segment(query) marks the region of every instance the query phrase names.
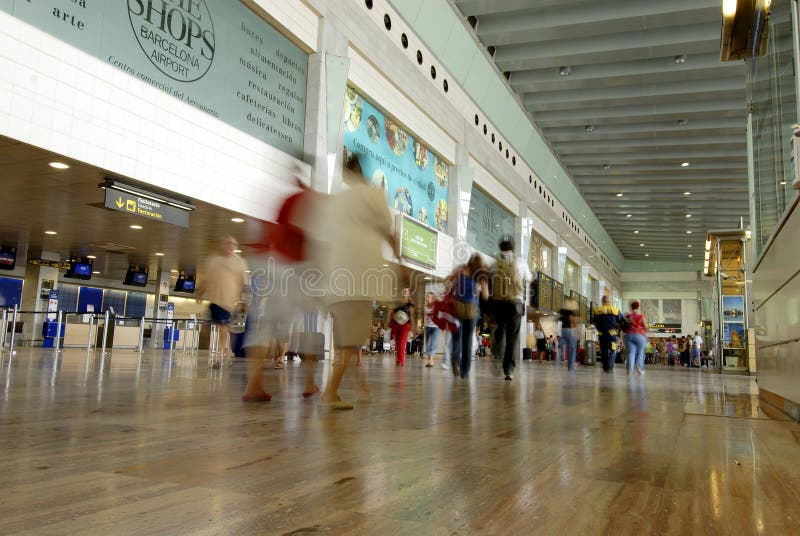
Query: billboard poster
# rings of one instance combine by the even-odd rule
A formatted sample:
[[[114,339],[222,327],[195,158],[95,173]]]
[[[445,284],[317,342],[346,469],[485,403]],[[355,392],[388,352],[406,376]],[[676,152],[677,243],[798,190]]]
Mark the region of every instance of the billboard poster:
[[[384,189],[388,205],[426,225],[440,231],[447,231],[448,214],[449,164],[408,132],[393,118],[380,111],[349,85],[346,90],[344,127],[344,146],[348,152],[357,155],[366,179],[373,187]]]
[[[723,308],[723,322],[743,322],[744,314],[744,298],[740,295],[734,295],[732,296],[722,296]]]
[[[515,216],[503,206],[490,197],[482,190],[473,185],[470,201],[470,209],[467,226],[467,242],[479,251],[493,257],[499,252],[498,245],[501,237],[505,235],[514,236],[514,226]]]
[[[278,149],[298,158],[303,154],[308,54],[241,2],[228,0],[159,1],[153,0],[0,0],[0,9],[21,20],[151,86]]]

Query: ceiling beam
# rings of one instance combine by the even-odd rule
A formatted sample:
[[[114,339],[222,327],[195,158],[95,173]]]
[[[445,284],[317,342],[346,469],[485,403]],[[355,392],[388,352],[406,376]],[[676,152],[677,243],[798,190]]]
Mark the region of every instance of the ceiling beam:
[[[682,64],[675,64],[673,56],[639,59],[631,61],[622,61],[618,59],[608,62],[582,65],[574,67],[569,76],[561,76],[557,67],[550,66],[540,69],[516,70],[512,72],[509,83],[514,90],[521,93],[540,91],[540,84],[557,84],[566,88],[570,87],[578,80],[608,80],[638,78],[648,75],[667,73],[681,74],[698,71],[706,72],[711,76],[727,77],[739,75],[744,80],[745,67],[742,62],[723,63],[719,62],[719,52],[687,55],[687,61]]]
[[[690,15],[692,22],[713,21],[718,22],[720,14],[718,0],[671,0],[667,2],[642,2],[638,0],[621,0],[614,2],[596,2],[586,3],[578,9],[565,9],[562,5],[551,8],[529,9],[505,13],[487,14],[481,18],[477,30],[479,38],[488,45],[504,45],[528,42],[539,42],[561,35],[591,35],[606,34],[633,27],[651,29],[658,25],[658,20],[674,24],[674,16],[671,21],[669,15],[677,15],[683,18]]]
[[[569,38],[565,39],[497,47],[494,57],[495,62],[501,71],[530,69],[539,67],[565,65],[578,66],[595,61],[602,55],[610,58],[614,56],[631,59],[652,57],[652,48],[673,46],[678,50],[687,50],[705,43],[707,47],[719,48],[719,21],[704,23],[690,24],[673,27],[646,29],[599,36],[593,36],[582,39]],[[492,44],[484,42],[487,46]]]
[[[604,163],[608,162],[613,163],[616,161],[623,162],[631,162],[641,160],[672,160],[681,161],[687,158],[687,152],[678,150],[680,151],[653,151],[633,153],[613,153],[609,152],[589,154],[569,155],[561,159],[568,165],[575,163]],[[745,160],[746,156],[738,149],[706,149],[694,153],[691,158],[731,158],[737,160]]]
[[[744,99],[745,83],[744,76],[737,77],[719,78],[688,82],[683,81],[671,83],[657,84],[641,84],[619,87],[606,87],[566,90],[532,93],[526,93],[523,98],[524,105],[529,108],[545,104],[577,104],[584,107],[595,101],[660,97],[680,95],[689,95],[693,96],[705,93],[716,93],[724,91],[741,91]]]
[[[747,120],[743,117],[723,117],[721,118],[711,118],[689,119],[687,125],[681,125],[674,121],[664,120],[658,121],[648,120],[637,123],[615,124],[603,124],[593,125],[594,129],[590,135],[603,136],[614,134],[647,133],[652,134],[656,132],[683,132],[697,130],[711,130],[719,128],[740,128],[744,134]],[[572,126],[562,126],[544,127],[543,132],[548,140],[553,136],[568,136],[572,135],[589,134],[585,132],[585,124],[576,124]]]
[[[586,151],[603,151],[607,149],[613,149],[626,151],[654,147],[685,147],[689,153],[695,148],[710,145],[733,145],[740,146],[742,150],[746,149],[746,138],[743,133],[741,136],[709,136],[693,139],[679,138],[644,139],[622,140],[606,140],[602,138],[596,140],[585,140],[565,141],[553,143],[559,155],[579,153]]]
[[[533,121],[540,125],[556,124],[563,122],[572,122],[578,124],[592,124],[597,121],[606,118],[643,118],[653,120],[660,116],[686,116],[693,113],[706,113],[726,111],[735,111],[746,115],[747,103],[745,99],[724,99],[722,100],[706,100],[687,102],[625,106],[587,108],[553,111],[545,111],[534,114]]]

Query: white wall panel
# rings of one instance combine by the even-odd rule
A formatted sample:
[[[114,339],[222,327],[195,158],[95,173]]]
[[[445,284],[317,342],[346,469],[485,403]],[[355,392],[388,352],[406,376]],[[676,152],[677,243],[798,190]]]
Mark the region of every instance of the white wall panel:
[[[264,10],[276,22],[295,36],[295,40],[300,42],[313,52],[317,50],[319,24],[318,23],[318,14],[304,3],[300,1],[276,0],[248,0]]]
[[[474,182],[483,190],[498,201],[509,211],[515,215],[519,214],[519,198],[514,194],[493,175],[480,163],[476,159],[470,155],[469,160],[469,164],[475,171]]]

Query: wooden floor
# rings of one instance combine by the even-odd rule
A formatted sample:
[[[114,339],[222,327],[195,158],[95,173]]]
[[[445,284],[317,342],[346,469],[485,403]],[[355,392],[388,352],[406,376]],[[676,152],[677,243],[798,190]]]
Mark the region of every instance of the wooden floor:
[[[504,382],[491,361],[478,361],[467,382],[413,358],[405,368],[396,368],[391,357],[367,357],[358,371],[371,387],[370,400],[357,400],[354,374],[346,377],[341,396],[356,403],[354,411],[336,412],[300,397],[304,366],[290,363],[285,371],[267,370],[265,386],[275,397],[271,403],[243,404],[244,362],[211,371],[204,358],[150,352],[141,359],[124,350],[104,359],[68,349],[59,359],[49,349],[22,350],[12,358],[3,353],[0,374],[0,534],[218,534],[229,535],[378,534],[382,535],[525,534],[561,535],[608,534],[799,534],[800,526],[800,424],[770,418],[760,409],[754,379],[673,369],[649,370],[645,377],[629,376],[620,368],[608,376],[597,367],[581,368],[572,374],[548,364],[522,363],[513,382]],[[327,364],[318,371],[320,385],[329,371]]]

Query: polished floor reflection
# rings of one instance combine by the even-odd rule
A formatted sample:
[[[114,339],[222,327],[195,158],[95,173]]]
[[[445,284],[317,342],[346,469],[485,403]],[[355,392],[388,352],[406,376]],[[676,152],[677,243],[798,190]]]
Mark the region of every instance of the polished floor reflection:
[[[68,349],[60,358],[50,350],[21,349],[16,357],[3,353],[0,379],[0,534],[412,534],[798,534],[800,530],[800,425],[760,408],[754,379],[665,369],[629,377],[620,369],[607,376],[598,367],[580,368],[573,374],[547,364],[523,363],[513,382],[504,382],[490,361],[478,361],[468,382],[412,359],[405,368],[396,368],[391,357],[370,357],[345,377],[341,395],[356,403],[353,411],[336,412],[301,397],[303,365],[266,372],[265,387],[274,397],[271,403],[243,404],[239,398],[245,382],[245,364],[239,361],[217,370],[209,369],[206,359],[181,354],[116,352],[108,359]],[[329,370],[327,364],[318,368],[320,386]],[[369,397],[358,387],[369,384]]]

